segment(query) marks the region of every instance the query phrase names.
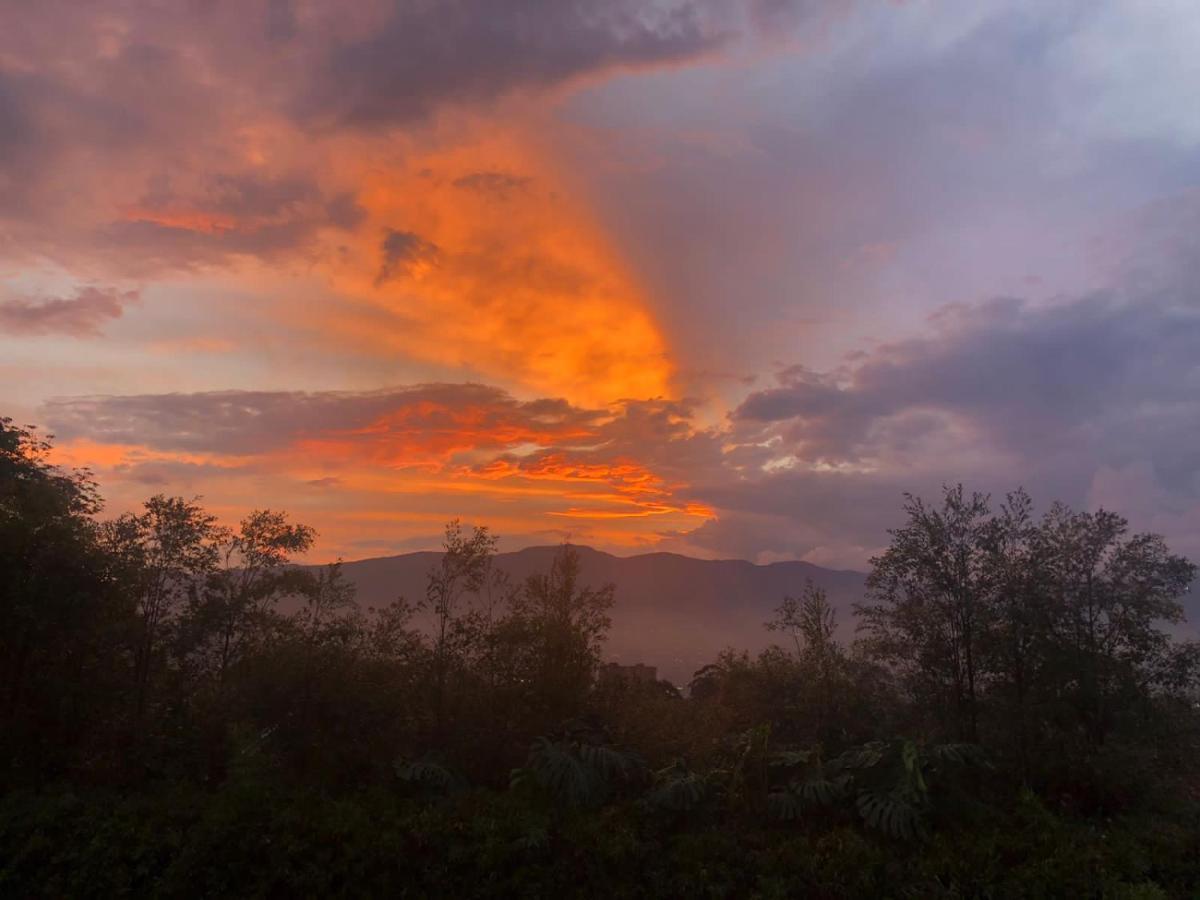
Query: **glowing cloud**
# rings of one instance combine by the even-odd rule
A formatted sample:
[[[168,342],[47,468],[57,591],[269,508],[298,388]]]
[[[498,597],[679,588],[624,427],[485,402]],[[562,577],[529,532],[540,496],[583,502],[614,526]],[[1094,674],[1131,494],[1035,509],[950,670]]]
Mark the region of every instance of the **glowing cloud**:
[[[472,370],[531,391],[561,395],[579,403],[606,403],[623,397],[647,398],[671,393],[673,372],[666,341],[654,320],[645,292],[628,272],[591,216],[571,196],[550,165],[529,143],[510,135],[482,139],[437,153],[416,156],[399,165],[365,168],[356,200],[366,219],[333,269],[333,290],[385,315],[392,326],[382,331],[376,322],[339,311],[332,326],[360,341],[364,351],[396,353]]]

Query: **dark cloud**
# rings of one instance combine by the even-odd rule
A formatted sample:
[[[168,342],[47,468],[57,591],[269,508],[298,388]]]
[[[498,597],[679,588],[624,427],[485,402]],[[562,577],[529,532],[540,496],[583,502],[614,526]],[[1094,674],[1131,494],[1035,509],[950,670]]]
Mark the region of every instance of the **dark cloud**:
[[[474,191],[502,198],[506,198],[514,192],[523,189],[529,185],[532,180],[529,176],[520,176],[498,171],[482,171],[470,173],[457,178],[452,182],[455,187]]]
[[[1137,296],[1093,295],[1041,305],[1010,299],[947,309],[933,319],[926,335],[882,346],[835,373],[816,373],[797,367],[782,372],[775,387],[751,393],[732,414],[726,463],[742,475],[695,485],[695,493],[723,513],[688,538],[694,547],[761,547],[799,555],[816,552],[815,562],[862,560],[885,542],[903,491],[934,496],[942,484],[960,482],[999,495],[1022,484],[1044,503],[1057,499],[1079,506],[1114,502],[1132,515],[1135,527],[1165,530],[1187,553],[1200,549],[1197,507],[1200,497],[1200,380],[1200,305],[1191,290]]]
[[[276,165],[271,174],[228,152],[229,135],[245,125],[214,88],[178,52],[136,43],[87,66],[85,79],[74,69],[58,70],[51,60],[40,60],[34,74],[6,72],[0,63],[0,224],[12,250],[72,266],[81,261],[139,277],[156,269],[222,262],[238,255],[268,257],[309,246],[320,228],[354,228],[364,217],[354,198],[343,189],[319,186],[317,173]],[[6,49],[0,37],[0,58]]]
[[[214,212],[240,217],[272,217],[286,214],[298,208],[320,201],[320,194],[315,184],[308,180],[292,177],[275,178],[271,177],[256,177],[241,173],[219,175],[211,179],[211,207]]]
[[[622,250],[661,296],[686,299],[662,305],[661,322],[675,340],[683,367],[739,370],[798,353],[822,353],[827,335],[840,340],[849,329],[875,336],[909,311],[922,314],[957,298],[1023,291],[1018,279],[1032,272],[1046,277],[1047,292],[1104,282],[1093,277],[1104,261],[1079,261],[1081,238],[1149,197],[1163,196],[1200,182],[1200,158],[1191,139],[1154,139],[1118,131],[1097,140],[1093,117],[1105,113],[1103,90],[1077,81],[1078,45],[1101,6],[1071,1],[1041,15],[1020,4],[975,4],[962,18],[923,4],[857,4],[859,14],[825,46],[779,58],[772,85],[751,79],[727,83],[720,112],[681,101],[680,87],[646,82],[636,101],[620,106],[620,86],[574,98],[570,112],[615,134],[613,141],[580,141],[572,148],[574,169],[593,182],[591,197]],[[752,6],[768,22],[784,10],[814,11],[817,4],[766,1]],[[738,296],[738,332],[714,336],[711,323],[726,321],[730,296]],[[680,130],[669,138],[651,140],[666,116]],[[684,126],[715,134],[725,140],[694,140]],[[1138,80],[1135,71],[1106,67],[1112,78]],[[745,123],[733,110],[756,109],[753,120]]]
[[[405,123],[425,116],[442,104],[492,101],[516,89],[546,89],[588,74],[623,67],[636,67],[683,61],[715,49],[730,37],[730,31],[714,18],[707,4],[677,0],[653,5],[624,0],[594,3],[577,0],[514,0],[500,8],[487,0],[453,0],[449,2],[416,1],[395,3],[388,17],[367,36],[339,43],[322,52],[294,109],[300,118],[328,124],[369,126]]]
[[[412,232],[393,229],[388,229],[381,244],[382,262],[376,281],[377,285],[412,271],[415,266],[435,263],[439,255],[439,247]]]
[[[312,179],[296,176],[272,177],[256,173],[234,172],[205,177],[201,184],[176,190],[169,178],[161,175],[151,180],[140,201],[126,210],[122,219],[101,224],[91,235],[92,248],[113,255],[130,255],[144,266],[210,264],[241,256],[269,258],[309,246],[323,227],[350,229],[361,223],[365,214],[351,193],[326,194]]]
[[[364,444],[385,447],[391,444],[454,448],[460,435],[466,434],[479,446],[501,447],[529,439],[530,435],[558,436],[586,432],[602,419],[602,413],[577,408],[561,400],[518,401],[499,388],[476,384],[426,384],[387,390],[360,392],[310,392],[230,391],[204,393],[61,398],[47,402],[44,411],[51,428],[62,439],[86,438],[109,443],[135,445],[166,451],[199,451],[243,456],[286,448],[304,439],[361,439]]]
[[[305,482],[309,486],[317,488],[335,488],[342,485],[342,480],[336,477],[331,476],[328,476],[315,479],[311,479]]]
[[[197,463],[180,460],[154,460],[120,464],[113,469],[123,480],[142,485],[154,487],[167,487],[177,490],[182,486],[190,488],[195,484],[216,477],[223,478],[235,473],[242,473],[252,471],[252,467],[243,465],[221,466],[208,463]]]
[[[309,254],[322,224],[346,229],[361,224],[364,214],[346,191],[345,172],[330,164],[324,138],[397,125],[419,141],[436,115],[446,109],[478,110],[513,92],[544,92],[608,74],[698,60],[732,42],[748,21],[744,4],[697,0],[665,0],[649,4],[628,0],[513,0],[500,6],[485,0],[382,0],[378,2],[247,0],[243,3],[160,4],[151,9],[92,2],[24,5],[0,33],[0,255],[141,278],[166,269],[237,263],[242,256],[277,258],[286,253]],[[503,197],[524,185],[517,174],[484,171],[460,177],[460,187]],[[155,184],[172,186],[173,205],[142,202]],[[195,227],[204,217],[225,219],[211,226]]]
[[[1103,291],[1039,302],[1013,298],[946,306],[931,317],[917,336],[876,346],[826,373],[795,365],[779,372],[775,386],[750,393],[729,417],[724,476],[698,479],[693,492],[720,511],[720,518],[687,537],[699,549],[761,547],[821,561],[860,565],[886,541],[886,528],[895,525],[903,491],[934,497],[942,484],[959,482],[996,495],[1024,485],[1043,506],[1056,499],[1080,507],[1108,506],[1128,515],[1134,527],[1162,532],[1181,553],[1200,554],[1200,359],[1200,299],[1195,280],[1197,197],[1193,192],[1154,203],[1097,243],[1097,265],[1112,287]]]
[[[376,4],[252,0],[236,4],[168,4],[148,10],[99,3],[47,4],[12,11],[0,36],[0,245],[3,255],[108,265],[139,276],[157,269],[217,263],[239,255],[267,256],[308,247],[320,226],[352,227],[363,220],[351,196],[321,188],[311,176],[314,162],[294,147],[281,151],[277,129],[295,128],[299,147],[325,125],[414,125],[442,107],[487,103],[515,89],[545,90],[587,74],[689,59],[718,45],[725,34],[697,0],[677,0],[648,7],[628,0],[602,4],[524,0],[498,7],[483,0],[401,0]],[[510,190],[495,179],[473,182],[479,189]],[[262,154],[270,157],[271,178],[263,178]],[[149,198],[154,185],[174,188]],[[205,216],[215,224],[195,227]]]
[[[37,298],[17,297],[0,302],[0,331],[21,335],[65,334],[82,337],[99,334],[101,326],[109,320],[119,318],[127,305],[139,300],[138,291],[124,291],[88,286],[78,289],[72,296],[65,298]]]
[[[1188,429],[1200,429],[1200,364],[1194,350],[1200,343],[1200,307],[1168,297],[1121,301],[1109,295],[1096,295],[1040,307],[1010,299],[945,310],[933,320],[931,334],[881,347],[838,378],[794,370],[781,375],[780,386],[751,394],[733,413],[734,422],[758,424],[781,439],[787,450],[806,462],[847,463],[904,456],[902,444],[914,432],[923,436],[940,427],[964,430],[981,442],[1033,461],[1051,454],[1078,454],[1085,459],[1122,464],[1146,453],[1164,474],[1193,472],[1200,455],[1178,444]]]

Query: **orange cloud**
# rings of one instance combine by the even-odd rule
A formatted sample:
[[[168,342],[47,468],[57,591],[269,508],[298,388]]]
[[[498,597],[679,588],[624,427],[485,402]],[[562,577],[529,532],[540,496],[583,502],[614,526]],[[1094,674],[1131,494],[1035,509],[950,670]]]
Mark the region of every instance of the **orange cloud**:
[[[647,294],[623,264],[603,232],[544,155],[528,140],[508,134],[477,139],[451,149],[362,166],[355,197],[366,218],[333,267],[334,291],[386,316],[392,327],[380,328],[376,316],[359,320],[345,310],[334,311],[328,324],[369,351],[402,355],[481,372],[515,386],[588,404],[671,395],[673,370],[667,343],[653,316]]]
[[[244,465],[246,459],[223,454],[170,451],[163,451],[139,445],[106,443],[84,438],[54,444],[48,460],[54,465],[71,468],[92,468],[98,470],[113,470],[126,466],[149,462],[172,462],[228,468]]]
[[[498,459],[473,471],[476,476],[491,479],[517,477],[533,480],[548,480],[566,483],[576,482],[611,485],[623,496],[649,495],[658,497],[670,495],[662,479],[639,464],[626,460],[602,463],[573,461],[560,453],[551,453],[537,458],[531,462],[515,461],[511,459]]]
[[[114,501],[113,512],[135,507],[145,495],[163,490],[198,494],[225,519],[233,523],[253,504],[286,506],[325,535],[322,554],[362,555],[355,541],[406,541],[435,531],[429,525],[458,514],[511,534],[547,534],[561,519],[569,519],[593,541],[611,547],[645,546],[657,532],[685,533],[714,516],[713,510],[689,499],[687,485],[614,448],[610,432],[618,412],[580,409],[558,401],[517,402],[504,392],[478,385],[428,385],[385,392],[327,394],[241,393],[95,398],[59,402],[58,421],[70,437],[57,448],[56,461],[68,465],[90,464]],[[155,445],[134,445],[135,434]]]
[[[124,211],[122,218],[128,222],[152,224],[167,228],[198,232],[206,234],[215,234],[236,229],[239,223],[234,217],[206,211],[186,209],[178,210],[157,210],[134,207]]]

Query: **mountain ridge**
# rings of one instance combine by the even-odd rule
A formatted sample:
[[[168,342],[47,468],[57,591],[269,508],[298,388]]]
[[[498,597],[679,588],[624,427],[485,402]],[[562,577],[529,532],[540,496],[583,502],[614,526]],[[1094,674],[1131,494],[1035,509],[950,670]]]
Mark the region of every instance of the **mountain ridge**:
[[[764,570],[776,566],[789,566],[798,565],[835,573],[860,575],[865,578],[866,573],[853,569],[840,569],[825,567],[803,560],[777,560],[767,563],[759,563],[739,557],[725,557],[713,558],[697,557],[671,551],[650,551],[623,556],[586,545],[569,543],[575,550],[615,560],[630,560],[660,557],[680,559],[700,563],[736,563]],[[382,562],[419,556],[428,557],[439,557],[443,552],[439,550],[417,550],[392,555],[368,557],[354,560],[341,560],[342,564]],[[564,546],[560,544],[538,544],[497,553],[497,558],[515,556],[529,552],[552,553]]]
[[[761,564],[742,559],[702,559],[662,550],[622,557],[584,545],[571,545],[580,555],[582,583],[596,586],[611,582],[616,589],[611,628],[603,658],[624,663],[640,662],[659,667],[659,676],[683,685],[698,668],[712,661],[725,646],[755,652],[777,641],[763,626],[785,595],[798,593],[809,580],[826,591],[837,613],[841,638],[853,638],[852,604],[862,598],[865,573],[850,570],[830,569],[794,559]],[[383,606],[401,595],[415,602],[424,596],[428,569],[441,557],[441,551],[415,551],[407,553],[342,562],[344,575],[355,585],[362,606]],[[559,546],[541,545],[496,554],[496,565],[518,583],[535,572],[546,571]]]
[[[570,545],[580,554],[582,583],[596,587],[609,582],[615,585],[615,606],[611,613],[612,625],[604,650],[604,660],[657,666],[660,676],[682,686],[694,673],[728,647],[753,653],[781,640],[763,627],[785,596],[798,594],[808,580],[825,590],[836,614],[838,639],[849,644],[856,636],[853,606],[864,598],[866,573],[854,570],[830,569],[796,559],[761,564],[738,558],[709,560],[659,550],[622,557],[584,545]],[[408,553],[343,562],[343,573],[354,583],[361,606],[383,606],[402,595],[413,602],[424,598],[429,568],[441,555],[441,551],[415,551]],[[532,573],[546,571],[560,545],[540,545],[496,554],[496,564],[518,584]],[[1165,623],[1165,630],[1179,638],[1200,640],[1200,592],[1190,592],[1180,599],[1186,617],[1183,623]]]

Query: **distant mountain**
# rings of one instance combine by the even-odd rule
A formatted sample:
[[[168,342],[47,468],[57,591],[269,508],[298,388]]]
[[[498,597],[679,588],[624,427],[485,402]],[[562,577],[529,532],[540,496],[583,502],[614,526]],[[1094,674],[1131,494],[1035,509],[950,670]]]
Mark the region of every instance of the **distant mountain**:
[[[826,590],[837,612],[841,635],[848,640],[853,634],[852,604],[863,597],[864,573],[832,570],[801,562],[779,562],[761,566],[742,560],[703,560],[665,552],[622,557],[579,546],[583,583],[598,586],[611,582],[616,587],[612,629],[604,652],[607,659],[627,663],[642,662],[659,667],[659,676],[683,685],[699,667],[711,662],[723,647],[759,650],[778,638],[762,627],[785,595],[797,595],[808,579]],[[344,563],[344,573],[357,587],[361,606],[381,606],[401,595],[415,601],[424,596],[428,572],[441,556],[436,552],[421,552]],[[556,547],[535,547],[498,555],[496,564],[516,581],[549,568]]]

